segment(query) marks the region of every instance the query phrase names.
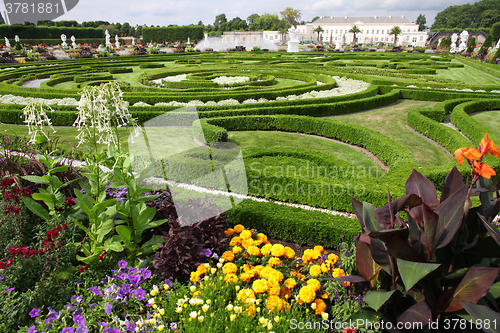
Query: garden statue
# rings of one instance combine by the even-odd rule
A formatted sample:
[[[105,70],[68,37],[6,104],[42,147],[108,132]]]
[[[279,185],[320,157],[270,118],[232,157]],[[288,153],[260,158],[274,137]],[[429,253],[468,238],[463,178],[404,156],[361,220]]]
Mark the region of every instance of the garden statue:
[[[190,37],[188,37],[187,45],[188,43],[190,45],[191,44],[190,41]]]
[[[74,36],[71,36],[72,45],[73,49],[76,49],[77,48],[76,41],[75,43],[76,39]]]
[[[467,48],[467,43],[469,35],[468,31],[464,30],[460,35],[460,40],[461,42],[459,46],[459,52],[462,52],[466,50]]]
[[[106,28],[105,35],[105,39],[106,47],[110,47],[111,46],[110,39],[110,35],[108,30]]]
[[[11,48],[11,45],[7,37],[4,37],[5,41],[5,44],[6,48]]]
[[[20,40],[21,39],[17,36],[19,35],[15,35],[15,41],[17,44]]]
[[[64,34],[62,34],[61,37],[62,42],[63,42],[61,46],[62,46],[63,49],[67,49],[68,47],[67,42],[66,44],[67,36]]]
[[[120,44],[118,35],[115,35],[115,44],[116,48],[120,48],[121,44]]]
[[[500,48],[500,39],[499,39],[496,45],[496,48]]]
[[[288,29],[288,30],[290,37],[290,41],[298,41],[297,34],[297,30],[293,25],[292,27]]]
[[[450,53],[455,53],[456,51],[456,43],[458,39],[458,35],[455,33],[454,33],[451,38],[451,42],[452,42],[450,49]]]
[[[136,42],[135,43],[135,39],[133,36],[132,41],[132,46],[135,46]]]

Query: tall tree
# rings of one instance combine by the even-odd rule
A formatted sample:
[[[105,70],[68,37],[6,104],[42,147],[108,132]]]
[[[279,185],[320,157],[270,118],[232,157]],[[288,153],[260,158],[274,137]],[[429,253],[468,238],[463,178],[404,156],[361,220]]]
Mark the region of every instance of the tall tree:
[[[396,46],[397,46],[397,36],[402,34],[402,31],[400,27],[399,26],[395,26],[390,30],[388,34],[390,35],[394,35],[394,41],[393,45]]]
[[[313,22],[320,18],[320,16],[316,16],[310,21]]]
[[[316,33],[317,31],[318,36],[317,38],[318,42],[320,41],[319,38],[320,33],[324,31],[322,27],[319,24],[314,30]]]
[[[256,20],[260,18],[260,15],[259,15],[255,13],[254,13],[250,15],[249,15],[246,20],[247,20],[248,24],[250,25],[256,22]]]
[[[416,22],[419,26],[419,31],[422,31],[426,29],[427,28],[425,24],[427,23],[425,15],[421,14],[420,14],[417,19]]]
[[[457,5],[448,7],[436,15],[435,20],[432,26],[432,29],[437,29],[446,28],[450,29],[457,28],[463,29],[470,28],[482,28],[480,27],[490,28],[492,23],[490,15],[496,16],[495,12],[500,6],[500,0],[482,0],[471,4]]]
[[[298,21],[301,19],[301,15],[300,10],[296,10],[290,7],[286,7],[282,12],[280,12],[281,17],[285,22],[287,27],[295,26],[298,25]]]
[[[200,20],[197,25],[202,26],[203,26],[203,22]]]
[[[481,18],[481,27],[490,27],[494,24],[498,22],[500,22],[500,10],[496,9],[490,9],[492,10],[487,10],[482,13]]]
[[[126,22],[121,26],[120,31],[120,36],[124,37],[129,35],[130,29],[130,24],[127,22]]]
[[[353,33],[353,45],[356,44],[356,34],[361,32],[361,31],[357,25],[355,25],[347,32],[352,33]]]
[[[221,14],[220,14],[215,17],[214,26],[218,26],[223,23],[227,22],[227,18],[225,14],[223,13]]]

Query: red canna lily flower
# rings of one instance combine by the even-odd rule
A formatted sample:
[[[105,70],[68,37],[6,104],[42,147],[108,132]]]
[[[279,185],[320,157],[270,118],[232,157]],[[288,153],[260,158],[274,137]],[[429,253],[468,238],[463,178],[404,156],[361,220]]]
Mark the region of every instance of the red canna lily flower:
[[[479,175],[487,179],[489,179],[496,174],[495,170],[488,165],[483,163],[477,162],[479,161],[474,161],[474,171]]]
[[[470,148],[466,147],[465,148],[461,148],[457,149],[454,153],[455,158],[460,165],[464,164],[463,163],[463,161],[464,153]]]

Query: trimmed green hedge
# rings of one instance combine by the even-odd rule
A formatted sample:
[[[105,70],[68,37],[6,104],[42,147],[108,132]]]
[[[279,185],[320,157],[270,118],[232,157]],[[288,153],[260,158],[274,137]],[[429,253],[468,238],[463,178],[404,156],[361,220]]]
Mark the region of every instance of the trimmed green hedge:
[[[348,241],[359,235],[361,229],[357,219],[343,216],[333,215],[316,211],[312,211],[271,203],[256,202],[249,200],[245,200],[230,211],[228,224],[233,227],[238,224],[242,224],[248,229],[254,228],[270,237],[286,241],[313,246],[318,245],[337,248],[343,234]]]
[[[488,128],[473,118],[469,116],[470,113],[489,110],[500,110],[500,99],[495,100],[488,100],[472,101],[460,104],[456,106],[450,116],[450,120],[468,137],[477,145],[478,145],[486,133],[491,132]],[[490,139],[496,142],[499,142],[495,135],[490,134]]]
[[[111,68],[108,70],[110,74],[116,74],[127,73],[131,73],[133,72],[133,68],[128,68],[119,67],[115,68]]]
[[[89,81],[93,81],[102,80],[100,81],[109,80],[107,81],[112,80],[114,79],[113,75],[109,74],[94,73],[91,73],[87,74],[77,75],[73,78],[76,83],[80,83]]]
[[[141,63],[139,66],[139,68],[143,69],[152,68],[160,68],[165,67],[165,64],[161,63]]]

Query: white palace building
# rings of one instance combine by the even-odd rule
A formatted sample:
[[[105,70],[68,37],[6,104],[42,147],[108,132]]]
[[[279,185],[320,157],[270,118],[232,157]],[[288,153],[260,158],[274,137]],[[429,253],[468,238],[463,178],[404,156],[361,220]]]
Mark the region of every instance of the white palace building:
[[[343,45],[352,44],[354,35],[348,31],[355,25],[362,31],[356,34],[356,43],[361,45],[372,44],[394,44],[394,35],[389,35],[390,30],[397,25],[401,28],[402,34],[397,37],[397,45],[404,46],[425,46],[427,39],[427,31],[419,31],[419,25],[409,21],[405,16],[397,17],[382,17],[375,16],[371,17],[322,17],[311,23],[296,26],[298,40],[304,42],[319,42],[331,44],[336,44],[340,40]],[[260,39],[278,44],[279,43],[285,43],[289,38],[288,33],[282,34],[277,31],[225,31],[222,37],[224,41],[230,43],[247,42],[251,41],[255,42]],[[318,34],[315,30],[319,25],[323,31]]]
[[[309,41],[335,44],[341,37],[344,44],[352,44],[354,35],[348,31],[355,25],[362,31],[356,34],[356,43],[363,44],[378,44],[382,43],[389,44],[394,44],[394,35],[388,35],[389,31],[395,26],[399,26],[403,34],[398,36],[397,45],[408,46],[425,46],[427,38],[427,32],[419,30],[418,24],[409,21],[405,16],[397,17],[380,17],[376,16],[370,17],[322,17],[311,23],[297,26],[297,36],[300,41]],[[318,34],[315,30],[319,25],[323,31]]]

